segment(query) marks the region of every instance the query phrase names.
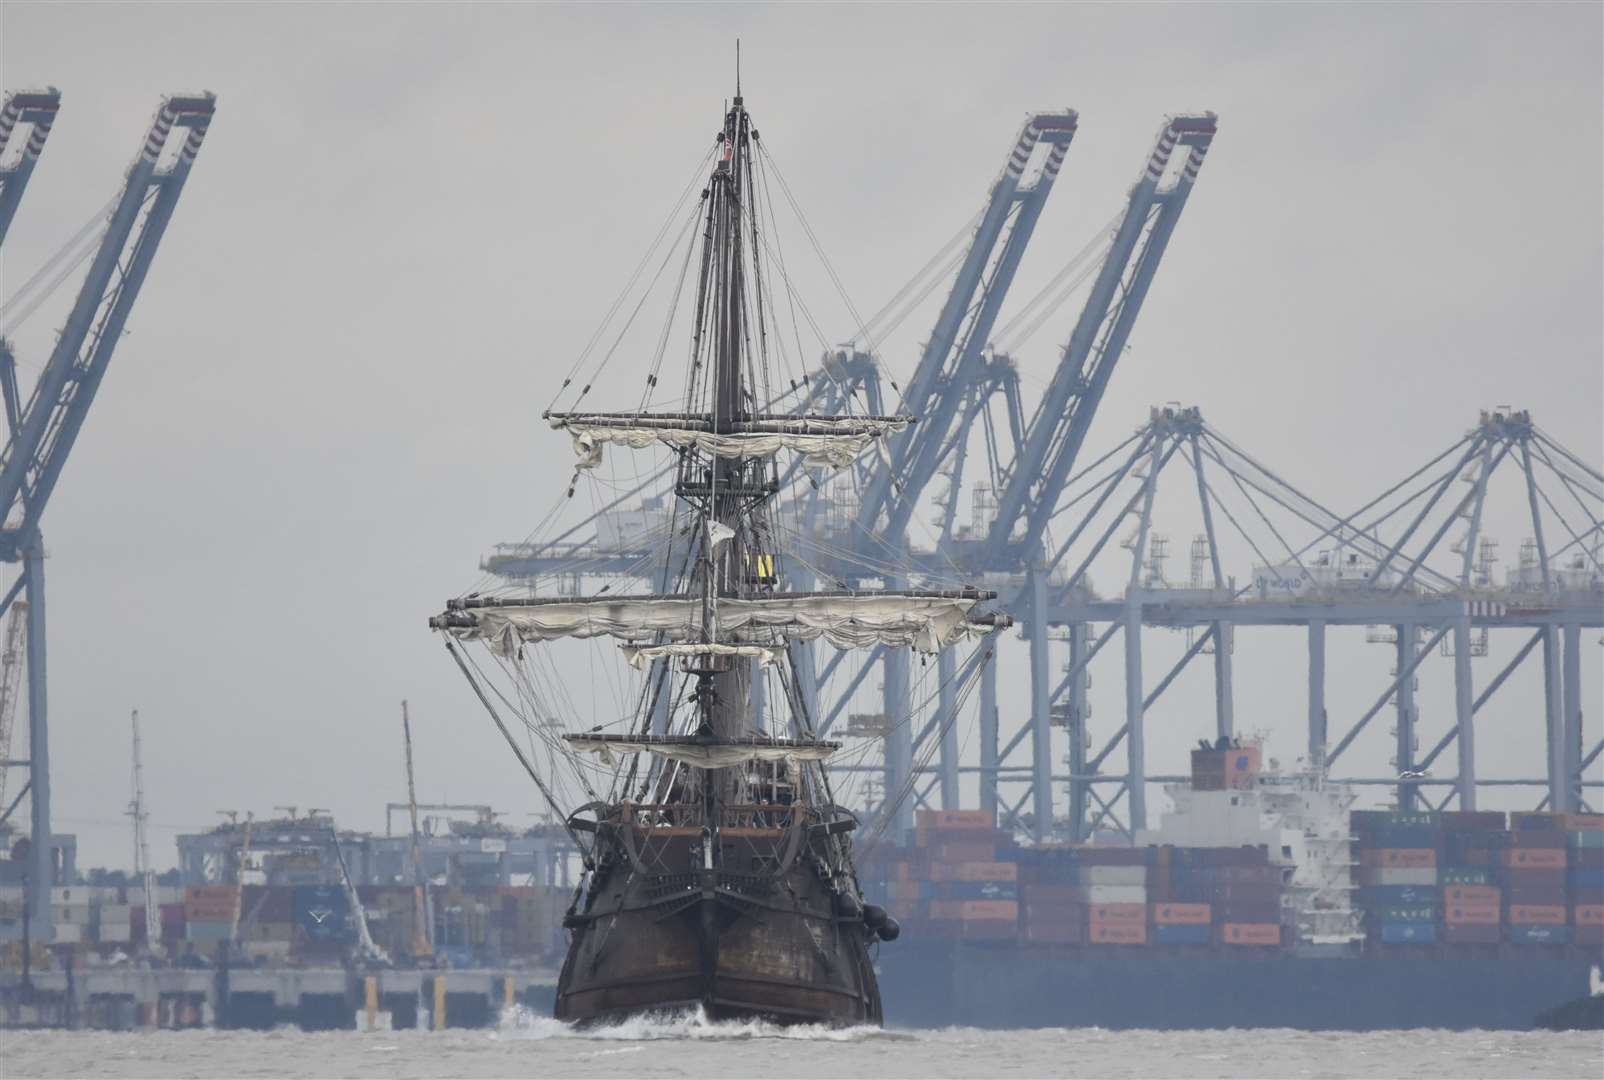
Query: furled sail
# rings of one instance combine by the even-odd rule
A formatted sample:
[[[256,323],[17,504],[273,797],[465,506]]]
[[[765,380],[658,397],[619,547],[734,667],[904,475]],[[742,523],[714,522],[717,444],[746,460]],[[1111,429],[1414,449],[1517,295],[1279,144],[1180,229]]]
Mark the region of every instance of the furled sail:
[[[752,598],[721,596],[705,606],[702,598],[676,594],[583,599],[519,600],[475,598],[451,601],[445,614],[431,619],[431,625],[465,640],[487,640],[500,655],[513,655],[523,643],[604,636],[654,645],[707,641],[704,614],[710,613],[714,640],[728,645],[775,645],[787,639],[823,639],[841,650],[886,645],[933,653],[969,637],[988,633],[1007,623],[1007,616],[990,614],[970,619],[970,610],[978,601],[995,598],[995,593],[968,589],[951,591],[824,592],[779,594]]]
[[[606,763],[612,763],[614,753],[648,752],[695,767],[714,769],[740,765],[753,760],[769,762],[823,761],[840,749],[841,743],[825,741],[759,738],[744,740],[712,740],[696,736],[637,736],[581,734],[563,737],[575,750],[595,753]]]
[[[550,414],[547,419],[553,428],[567,431],[572,436],[579,469],[590,469],[600,464],[606,443],[643,449],[657,442],[675,449],[694,448],[723,459],[771,457],[783,448],[802,453],[804,466],[841,469],[855,461],[871,444],[882,445],[885,436],[902,431],[914,420],[904,416],[874,417],[761,416],[729,423],[719,432],[708,414],[568,414]]]
[[[654,659],[661,657],[686,657],[702,655],[757,657],[764,667],[777,663],[785,654],[785,647],[772,645],[706,643],[673,643],[647,646],[627,644],[620,647],[629,665],[640,670],[646,670]]]

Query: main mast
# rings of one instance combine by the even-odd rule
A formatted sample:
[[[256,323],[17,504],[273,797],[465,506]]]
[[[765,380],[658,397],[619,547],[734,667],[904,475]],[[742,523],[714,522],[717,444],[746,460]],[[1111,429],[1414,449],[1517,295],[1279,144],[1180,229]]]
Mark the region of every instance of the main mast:
[[[730,434],[747,413],[743,350],[746,331],[744,246],[742,232],[743,211],[750,183],[750,119],[738,92],[720,134],[721,150],[711,183],[710,214],[714,221],[713,306],[715,320],[712,399],[713,429],[717,434]],[[746,591],[745,572],[754,538],[745,491],[753,479],[750,459],[711,455],[712,489],[707,503],[709,520],[729,531],[707,529],[705,553],[713,605],[718,595],[741,595]],[[708,731],[717,739],[739,738],[750,734],[751,665],[744,658],[708,656],[700,688]],[[714,535],[729,535],[727,542],[715,543]]]

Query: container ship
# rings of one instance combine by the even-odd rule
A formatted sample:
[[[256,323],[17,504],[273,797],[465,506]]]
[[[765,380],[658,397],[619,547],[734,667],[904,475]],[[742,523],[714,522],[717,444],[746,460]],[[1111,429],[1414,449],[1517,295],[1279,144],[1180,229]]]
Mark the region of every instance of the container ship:
[[[1191,782],[1168,789],[1173,806],[1156,829],[1136,833],[1135,844],[1017,848],[986,811],[920,811],[911,846],[876,851],[864,867],[868,895],[881,900],[906,929],[898,946],[877,958],[889,1024],[1180,1029],[1275,1026],[1315,1030],[1531,1028],[1542,1014],[1595,992],[1604,958],[1604,814],[1353,811],[1353,792],[1314,773],[1275,775],[1261,771],[1258,747],[1230,746],[1193,751]]]

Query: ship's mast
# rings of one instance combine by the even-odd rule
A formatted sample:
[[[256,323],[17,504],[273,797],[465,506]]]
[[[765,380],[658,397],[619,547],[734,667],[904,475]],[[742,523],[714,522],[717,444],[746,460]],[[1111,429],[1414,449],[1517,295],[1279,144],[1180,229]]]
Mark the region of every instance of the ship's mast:
[[[711,265],[715,320],[712,399],[714,430],[722,434],[731,432],[745,413],[742,348],[745,335],[745,275],[741,225],[749,154],[749,118],[739,94],[725,117],[720,158],[712,180],[715,253]],[[750,536],[741,488],[748,471],[746,459],[714,457],[711,520],[733,532],[732,539],[708,550],[708,570],[713,593],[741,594]],[[715,738],[735,738],[749,733],[750,665],[738,658],[711,666],[722,668],[711,676],[711,696],[704,695],[709,726]]]

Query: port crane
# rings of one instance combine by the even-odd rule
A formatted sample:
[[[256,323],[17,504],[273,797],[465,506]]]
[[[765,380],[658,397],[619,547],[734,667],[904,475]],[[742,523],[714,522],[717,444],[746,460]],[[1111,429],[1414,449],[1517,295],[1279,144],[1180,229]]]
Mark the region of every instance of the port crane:
[[[8,436],[0,461],[0,561],[21,564],[21,573],[0,599],[0,615],[24,595],[27,605],[25,629],[29,698],[29,780],[32,846],[29,878],[35,910],[45,910],[54,880],[54,859],[51,848],[44,548],[41,519],[99,387],[215,113],[215,96],[204,93],[164,98],[111,209],[85,279],[30,396],[24,401],[18,389],[16,360],[9,345],[0,343],[0,389],[3,393]],[[6,177],[5,200],[22,194],[17,174]],[[38,125],[54,118],[38,110],[30,146],[43,144]],[[181,141],[169,148],[175,128],[183,130]],[[19,179],[26,182],[37,152]]]
[[[142,745],[139,712],[136,708],[131,715],[132,749],[132,800],[127,811],[133,826],[134,856],[134,872],[139,879],[144,898],[143,906],[146,930],[146,951],[152,955],[159,955],[161,926],[156,899],[156,880],[150,857],[148,838],[148,809],[145,803],[142,764]]]

